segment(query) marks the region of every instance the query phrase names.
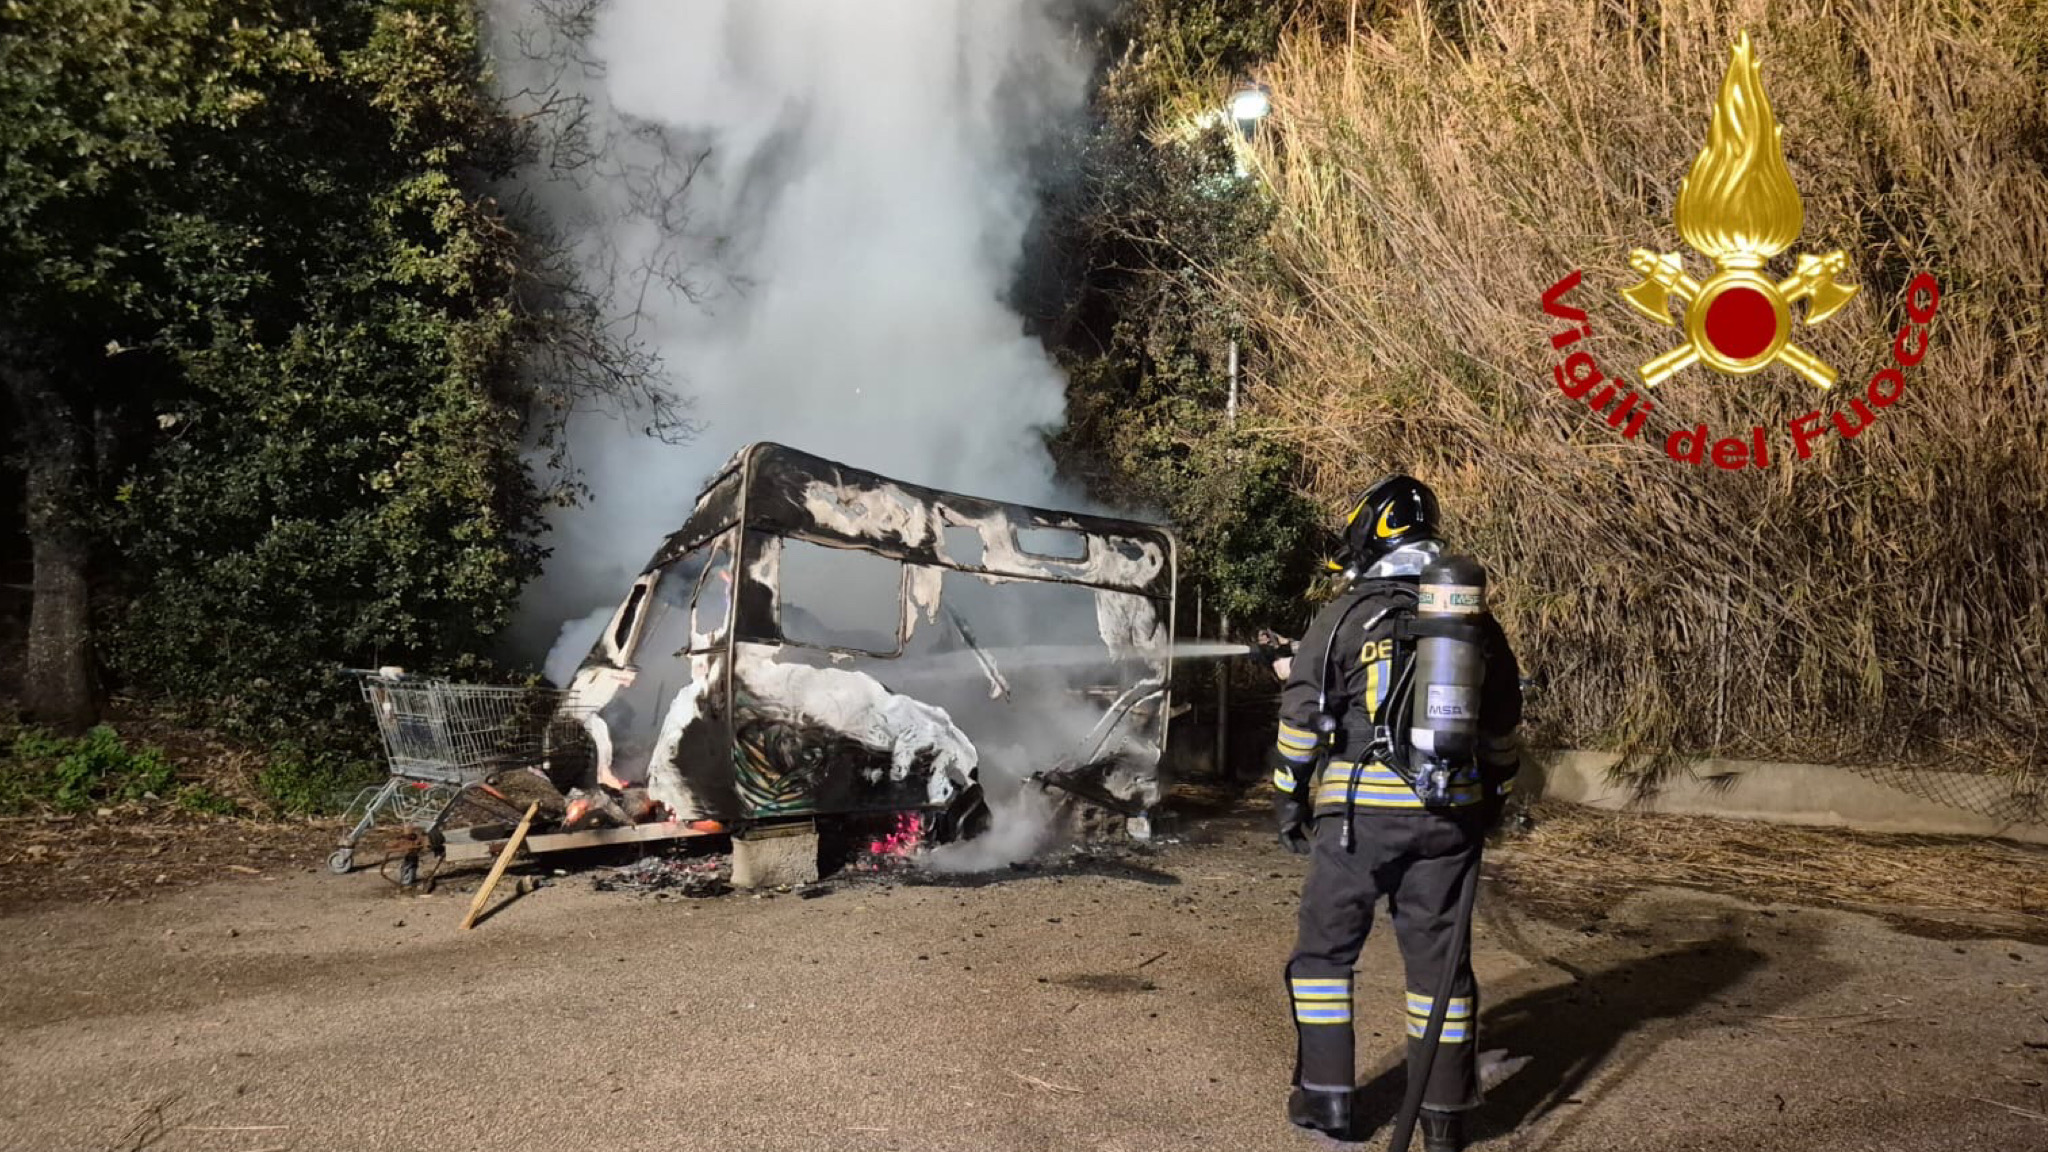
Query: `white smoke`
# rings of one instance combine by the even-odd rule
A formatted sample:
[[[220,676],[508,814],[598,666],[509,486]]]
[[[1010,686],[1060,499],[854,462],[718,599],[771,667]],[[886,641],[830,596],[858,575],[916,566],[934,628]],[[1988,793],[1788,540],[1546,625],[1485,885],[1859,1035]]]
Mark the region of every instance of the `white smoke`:
[[[1052,845],[1055,838],[1053,805],[1046,792],[1034,787],[1022,787],[1004,794],[992,792],[989,802],[991,820],[989,829],[979,836],[933,848],[916,858],[920,867],[939,873],[968,873],[992,871],[1028,860]]]
[[[543,674],[550,683],[564,687],[569,685],[582,661],[599,639],[614,614],[614,609],[608,606],[598,608],[585,617],[564,622],[560,626],[556,641],[548,651],[542,666]]]
[[[547,571],[526,591],[513,642],[531,655],[554,647],[549,669],[572,664],[663,537],[682,524],[703,481],[743,443],[767,438],[911,482],[1028,503],[1076,504],[1056,487],[1042,433],[1064,421],[1064,380],[1005,300],[1034,203],[1024,153],[1086,100],[1086,59],[1038,0],[500,0],[491,26],[502,88],[536,106],[535,92],[565,91],[585,101],[592,164],[531,172],[523,187],[574,245],[594,288],[632,317],[633,335],[658,353],[703,430],[684,446],[644,435],[644,413],[588,412],[572,418],[568,443],[589,497],[553,517]]]

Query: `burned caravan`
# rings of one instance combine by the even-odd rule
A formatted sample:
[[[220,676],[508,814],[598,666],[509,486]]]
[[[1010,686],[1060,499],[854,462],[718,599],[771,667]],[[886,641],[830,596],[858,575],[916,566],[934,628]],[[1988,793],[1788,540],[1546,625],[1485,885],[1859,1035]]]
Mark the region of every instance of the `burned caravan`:
[[[776,822],[882,813],[917,813],[920,838],[933,843],[973,835],[987,822],[986,797],[1021,787],[1046,787],[1062,809],[1101,830],[1120,818],[1141,835],[1162,794],[1158,768],[1166,737],[1176,559],[1174,536],[1157,526],[988,501],[890,480],[775,444],[756,444],[744,449],[706,486],[686,524],[667,539],[632,586],[570,685],[569,705],[588,735],[587,757],[560,785],[612,796],[646,789],[643,817],[743,830]]]

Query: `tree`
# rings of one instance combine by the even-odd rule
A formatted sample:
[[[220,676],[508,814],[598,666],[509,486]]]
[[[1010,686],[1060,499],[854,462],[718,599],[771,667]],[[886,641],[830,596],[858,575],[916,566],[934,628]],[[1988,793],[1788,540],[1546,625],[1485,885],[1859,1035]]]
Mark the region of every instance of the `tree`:
[[[1256,182],[1240,178],[1227,124],[1217,115],[1235,79],[1271,51],[1289,14],[1315,5],[1274,0],[1135,0],[1103,13],[1092,27],[1104,66],[1095,91],[1094,115],[1059,151],[1074,159],[1044,191],[1042,222],[1020,299],[1069,373],[1068,423],[1054,446],[1064,469],[1116,504],[1162,509],[1181,530],[1184,577],[1207,592],[1207,603],[1240,626],[1267,623],[1297,629],[1320,540],[1317,510],[1297,493],[1298,461],[1273,435],[1227,420],[1229,347],[1241,334],[1233,300],[1215,285],[1216,271],[1259,258],[1273,214]]]
[[[28,484],[35,571],[25,711],[70,729],[92,718],[94,653],[120,680],[239,719],[303,718],[335,700],[335,663],[446,663],[478,656],[539,564],[540,491],[520,455],[522,436],[568,409],[564,391],[591,385],[659,392],[643,361],[611,340],[539,239],[508,216],[484,190],[514,169],[530,142],[489,96],[467,0],[160,0],[10,0],[0,11],[0,135],[11,147],[0,167],[0,359]],[[538,353],[598,363],[591,376],[522,372]]]

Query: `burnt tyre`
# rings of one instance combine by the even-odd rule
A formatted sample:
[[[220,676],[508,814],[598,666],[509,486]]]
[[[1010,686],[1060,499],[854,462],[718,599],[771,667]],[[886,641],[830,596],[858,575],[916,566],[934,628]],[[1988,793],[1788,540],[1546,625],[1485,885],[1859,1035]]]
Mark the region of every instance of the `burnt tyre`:
[[[931,823],[929,841],[933,846],[976,838],[988,830],[992,821],[992,815],[980,783],[976,781],[959,792],[945,810],[935,814]]]

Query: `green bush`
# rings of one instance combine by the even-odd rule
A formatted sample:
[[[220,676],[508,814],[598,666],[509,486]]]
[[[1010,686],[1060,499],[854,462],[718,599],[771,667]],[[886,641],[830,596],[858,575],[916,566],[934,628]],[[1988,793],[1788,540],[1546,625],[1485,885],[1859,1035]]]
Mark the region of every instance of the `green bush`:
[[[157,800],[191,813],[220,816],[245,815],[243,804],[202,782],[178,783],[176,766],[156,746],[128,744],[112,727],[102,725],[75,739],[60,738],[38,728],[22,728],[0,742],[0,812],[15,813],[45,808],[75,813],[106,805]],[[276,813],[295,816],[331,815],[342,810],[357,790],[376,779],[374,767],[356,755],[324,749],[316,753],[297,743],[280,746],[257,778],[259,788]]]
[[[62,505],[27,526],[65,524],[94,547],[95,634],[64,637],[72,648],[90,643],[113,688],[183,710],[220,735],[258,745],[346,715],[363,727],[336,667],[378,661],[445,670],[487,651],[542,559],[543,487],[565,478],[525,459],[528,444],[548,446],[581,395],[629,391],[658,418],[674,406],[644,357],[620,343],[556,246],[497,198],[551,117],[509,115],[492,92],[477,6],[464,0],[167,0],[143,4],[43,0],[0,5],[0,319],[8,413],[0,443],[62,481]],[[62,435],[30,435],[17,391]]]
[[[203,785],[188,785],[177,792],[176,803],[181,808],[192,813],[220,816],[233,816],[241,813],[241,806],[231,798],[215,792]]]
[[[4,770],[0,772],[0,806],[14,811],[44,803],[61,811],[76,812],[104,804],[139,801],[168,794],[176,772],[160,749],[148,746],[131,749],[111,726],[99,725],[77,739],[56,738],[38,729],[25,729],[14,736]]]
[[[281,813],[298,816],[335,814],[344,809],[355,791],[373,781],[375,774],[372,766],[360,760],[328,752],[316,752],[293,745],[279,750],[259,775],[258,786]]]
[[[18,744],[30,734],[23,732],[0,760],[0,813],[13,814],[29,810],[36,806],[38,770],[21,757]]]

